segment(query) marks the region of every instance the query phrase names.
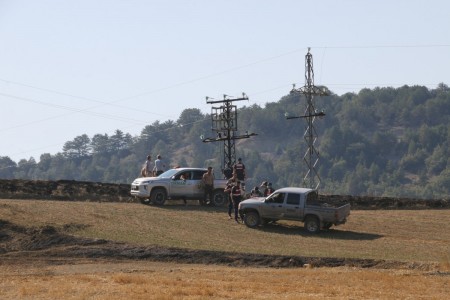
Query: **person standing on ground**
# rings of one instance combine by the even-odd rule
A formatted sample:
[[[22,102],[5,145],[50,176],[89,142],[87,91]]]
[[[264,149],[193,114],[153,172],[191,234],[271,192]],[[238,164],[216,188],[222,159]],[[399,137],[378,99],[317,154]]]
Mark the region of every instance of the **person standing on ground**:
[[[238,158],[238,163],[236,163],[233,167],[234,174],[235,172],[238,180],[241,181],[242,187],[242,189],[246,190],[245,189],[245,185],[246,173],[245,166],[242,162],[242,158]]]
[[[165,168],[165,164],[163,163],[161,155],[158,154],[157,156],[157,160],[155,160],[155,165],[153,169],[155,176],[158,176],[163,173]]]
[[[232,177],[227,181],[227,185],[224,191],[227,195],[228,193],[228,212],[229,218],[230,220],[232,219],[231,212],[232,214],[233,204],[233,200],[231,195],[231,191],[232,189],[235,185],[237,181],[237,178],[236,173],[233,173]]]
[[[234,210],[235,220],[238,224],[239,223],[238,206],[242,199],[241,183],[238,179],[236,182],[236,185],[232,188],[231,193],[231,197],[232,195]]]
[[[225,169],[224,167],[223,172],[225,179],[230,179],[233,175],[233,168],[229,165],[225,165]]]
[[[204,197],[200,204],[203,205],[207,204],[213,200],[214,180],[214,175],[212,172],[212,167],[208,167],[207,172],[203,174],[202,181],[202,182],[204,186]],[[207,202],[207,197],[209,197],[209,202]]]

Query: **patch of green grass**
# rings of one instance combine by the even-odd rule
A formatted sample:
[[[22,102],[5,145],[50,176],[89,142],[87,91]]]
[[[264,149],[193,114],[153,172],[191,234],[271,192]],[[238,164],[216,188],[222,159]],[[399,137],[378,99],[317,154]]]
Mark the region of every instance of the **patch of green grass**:
[[[361,258],[424,262],[442,262],[442,257],[450,256],[450,224],[448,220],[449,210],[406,210],[352,211],[347,223],[316,235],[308,234],[303,228],[303,223],[282,221],[256,229],[251,229],[242,224],[236,224],[233,220],[229,220],[225,209],[207,208],[194,205],[171,205],[160,207],[131,203],[64,202],[60,201],[0,200],[0,219],[24,226],[35,226],[50,225],[60,228],[70,228],[69,233],[75,235],[112,240],[136,244],[236,252],[307,256]],[[66,224],[77,224],[70,227]]]

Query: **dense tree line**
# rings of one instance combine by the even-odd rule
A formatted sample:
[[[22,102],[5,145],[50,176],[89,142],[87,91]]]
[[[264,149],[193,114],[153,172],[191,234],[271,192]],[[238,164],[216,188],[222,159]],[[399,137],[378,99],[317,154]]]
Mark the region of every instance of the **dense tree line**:
[[[319,138],[316,145],[320,152],[319,171],[322,181],[320,188],[322,193],[427,198],[441,198],[450,196],[450,88],[442,83],[435,89],[418,86],[405,86],[398,88],[387,88],[364,89],[357,93],[350,93],[338,96],[330,92],[331,96],[316,98],[316,108],[323,109],[327,116],[315,121]],[[212,136],[210,115],[202,113],[199,109],[191,108],[183,111],[176,121],[156,122],[143,128],[140,135],[134,137],[117,129],[113,135],[99,133],[91,137],[84,134],[66,142],[61,152],[54,155],[47,153],[41,155],[38,163],[33,157],[15,162],[6,156],[0,156],[0,179],[14,178],[48,180],[66,179],[120,183],[129,183],[139,175],[140,168],[148,154],[153,155],[162,154],[168,166],[214,166],[216,176],[221,176],[223,143],[202,143],[200,136]],[[255,132],[258,136],[236,142],[237,156],[242,157],[249,174],[248,186],[256,185],[264,180],[270,180],[276,187],[289,186],[301,186],[306,167],[302,160],[307,147],[302,137],[306,127],[304,119],[286,120],[285,113],[301,115],[305,108],[305,99],[298,95],[287,95],[276,102],[268,103],[263,107],[258,105],[244,106],[238,110],[238,126],[242,131]]]

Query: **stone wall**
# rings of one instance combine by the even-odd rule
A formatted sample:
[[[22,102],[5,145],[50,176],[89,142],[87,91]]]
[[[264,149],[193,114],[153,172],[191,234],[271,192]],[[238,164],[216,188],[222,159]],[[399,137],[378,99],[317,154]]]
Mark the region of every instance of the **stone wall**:
[[[128,202],[139,202],[134,198],[130,196],[130,184],[117,184],[94,182],[88,182],[68,180],[50,181],[14,180],[0,180],[0,198],[7,199],[32,199],[53,200],[76,201]],[[325,202],[333,205],[338,205],[346,203],[350,203],[352,208],[362,210],[387,209],[450,209],[450,199],[434,199],[430,200],[389,197],[354,196],[346,195],[320,195],[321,202]]]
[[[88,182],[68,180],[51,181],[15,180],[0,180],[0,198],[9,199],[35,199],[80,201],[78,200],[91,201],[124,202],[133,202],[134,200],[130,195],[130,184],[117,184],[94,182]]]
[[[340,205],[346,203],[350,203],[352,209],[365,210],[388,209],[450,209],[450,199],[415,199],[409,198],[387,197],[360,196],[340,195],[320,195],[319,197],[321,201],[335,205]]]

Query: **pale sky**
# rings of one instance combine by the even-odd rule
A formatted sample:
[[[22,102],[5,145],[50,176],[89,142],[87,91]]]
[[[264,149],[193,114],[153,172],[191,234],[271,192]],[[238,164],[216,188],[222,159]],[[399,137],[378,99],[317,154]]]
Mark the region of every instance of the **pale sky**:
[[[363,88],[421,85],[434,89],[441,81],[450,86],[450,0],[417,1],[373,0],[335,1],[269,0],[159,0],[0,0],[0,156],[8,156],[16,162],[33,157],[38,161],[42,153],[55,154],[62,151],[64,143],[80,135],[113,134],[117,128],[136,137],[146,125],[157,121],[176,120],[185,108],[198,108],[209,114],[212,107],[204,101],[206,96],[222,99],[223,95],[240,96],[243,91],[249,96],[249,102],[237,102],[238,106],[275,102],[290,92],[293,82],[299,87],[304,86],[305,58],[309,46],[314,60],[315,84],[327,86],[333,93],[357,92]]]

